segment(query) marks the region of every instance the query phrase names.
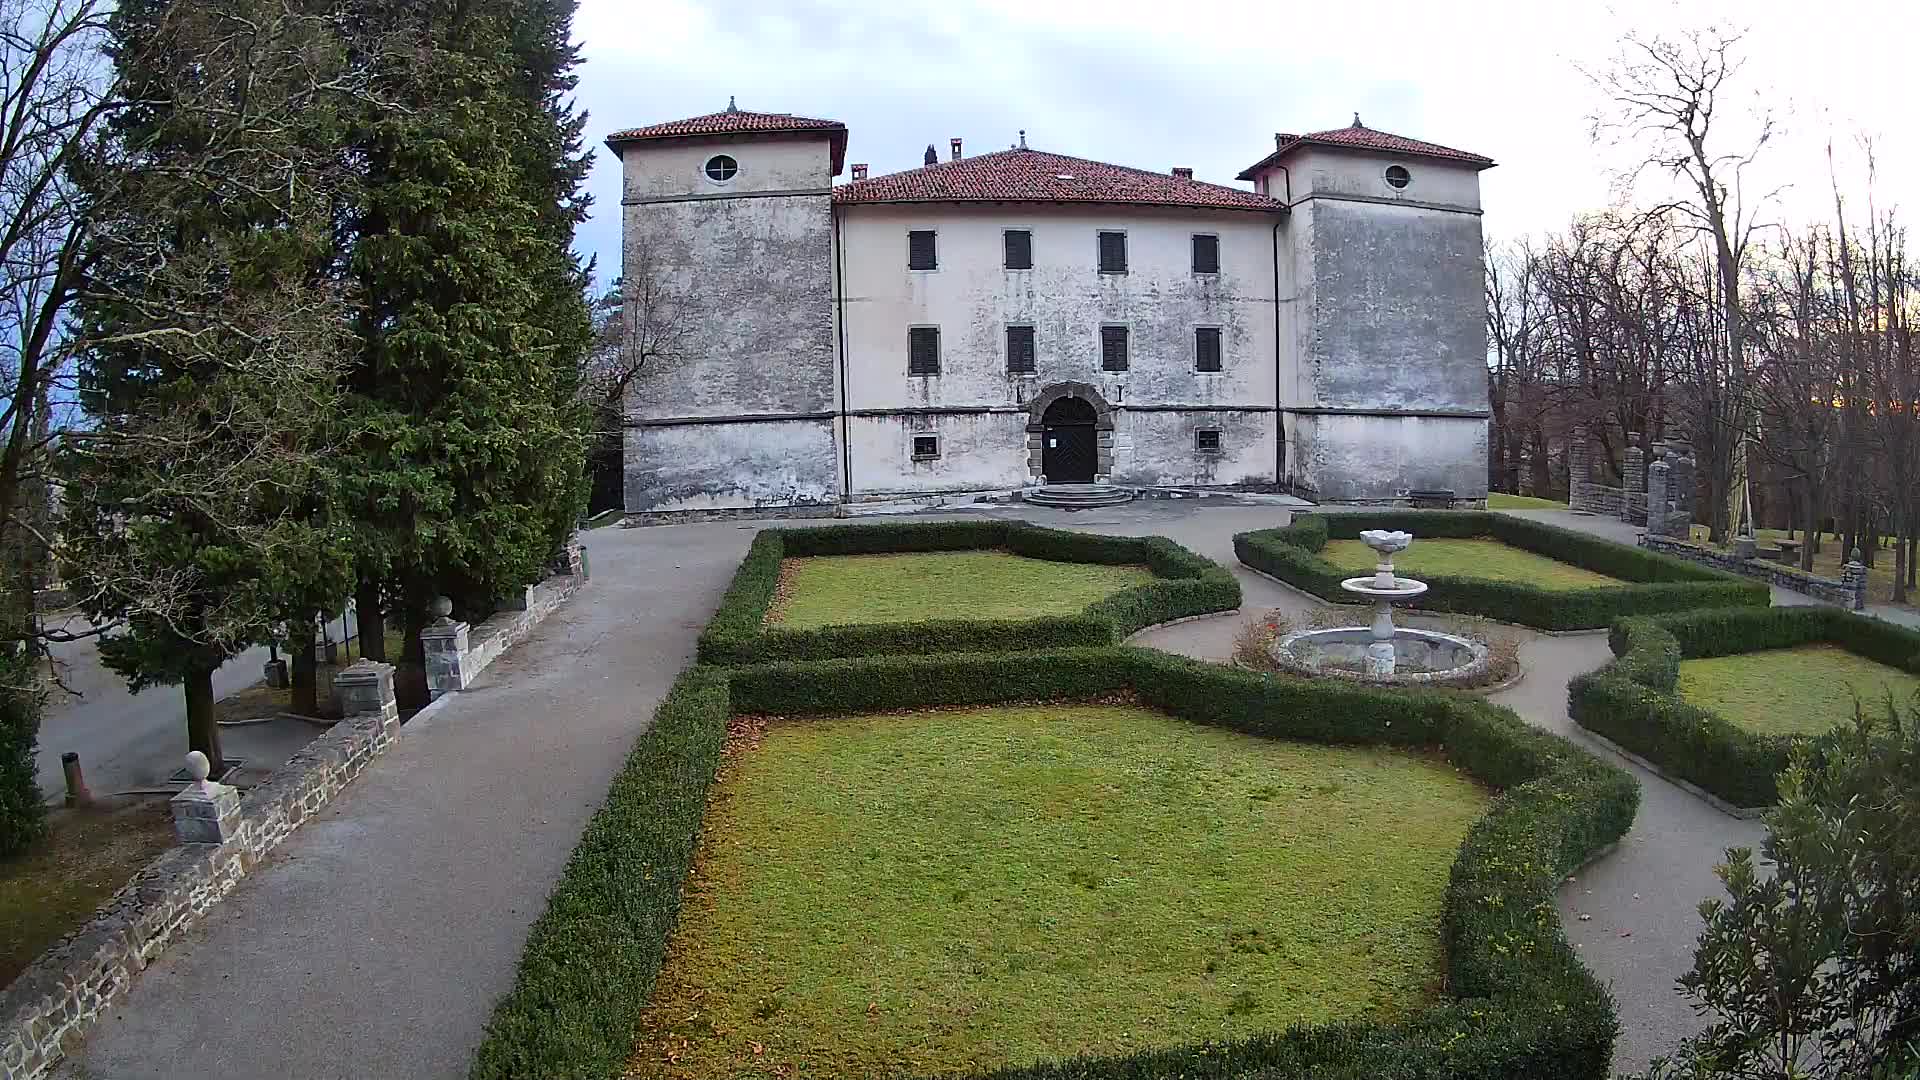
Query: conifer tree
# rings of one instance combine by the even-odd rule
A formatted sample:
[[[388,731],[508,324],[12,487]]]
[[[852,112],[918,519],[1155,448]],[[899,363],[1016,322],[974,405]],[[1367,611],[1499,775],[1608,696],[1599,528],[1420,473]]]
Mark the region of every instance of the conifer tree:
[[[81,307],[83,403],[91,420],[66,457],[65,569],[82,606],[95,619],[123,624],[101,642],[102,659],[133,686],[183,684],[191,745],[223,770],[210,679],[220,663],[250,645],[274,639],[276,623],[344,595],[349,581],[346,536],[316,502],[327,435],[336,426],[335,385],[352,343],[350,313],[334,266],[333,210],[345,183],[337,104],[354,81],[329,20],[275,0],[125,0],[113,16],[113,53],[129,103],[114,116],[102,151],[81,170],[97,221]]]

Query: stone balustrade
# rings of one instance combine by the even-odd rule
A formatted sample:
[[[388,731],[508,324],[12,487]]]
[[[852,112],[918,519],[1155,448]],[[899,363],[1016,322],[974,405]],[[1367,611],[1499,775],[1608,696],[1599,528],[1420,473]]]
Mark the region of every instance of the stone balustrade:
[[[1845,564],[1839,581],[1809,573],[1768,560],[1742,557],[1734,553],[1719,551],[1682,540],[1650,533],[1640,536],[1640,545],[1649,549],[1752,578],[1855,611],[1865,610],[1868,572],[1858,560]]]

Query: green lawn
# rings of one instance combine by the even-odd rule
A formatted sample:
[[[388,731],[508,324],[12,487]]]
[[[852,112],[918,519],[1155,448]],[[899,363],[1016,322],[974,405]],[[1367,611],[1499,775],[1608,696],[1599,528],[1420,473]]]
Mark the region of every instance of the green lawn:
[[[1854,719],[1855,698],[1874,715],[1883,714],[1890,689],[1896,706],[1904,708],[1920,688],[1920,678],[1827,644],[1811,645],[1681,662],[1678,688],[1684,700],[1712,711],[1731,722],[1761,734],[1817,734]]]
[[[1567,510],[1569,504],[1533,497],[1491,492],[1487,495],[1487,506],[1489,510],[1508,509],[1532,509]]]
[[[9,983],[43,951],[88,920],[102,904],[175,841],[169,804],[164,798],[107,797],[95,808],[83,810],[56,809],[51,813],[50,835],[22,854],[0,861],[0,987]]]
[[[781,722],[735,738],[706,818],[698,864],[655,996],[643,1018],[633,1075],[672,1077],[928,1075],[1087,1053],[1107,1054],[1365,1015],[1396,1017],[1436,999],[1444,977],[1437,929],[1449,868],[1468,829],[1490,804],[1486,791],[1437,759],[1381,749],[1300,745],[1199,726],[1131,706],[1050,705]]]
[[[1397,572],[1418,578],[1424,574],[1467,577],[1532,583],[1547,589],[1568,590],[1621,585],[1620,580],[1486,538],[1456,539],[1421,539],[1416,537],[1410,547],[1393,558]],[[1358,539],[1329,541],[1322,553],[1327,560],[1358,575],[1374,570],[1376,554]]]
[[[779,591],[767,622],[793,628],[912,621],[934,618],[1005,620],[1078,613],[1091,603],[1125,588],[1154,580],[1145,567],[1047,561],[993,551],[948,552],[794,558],[783,562]]]

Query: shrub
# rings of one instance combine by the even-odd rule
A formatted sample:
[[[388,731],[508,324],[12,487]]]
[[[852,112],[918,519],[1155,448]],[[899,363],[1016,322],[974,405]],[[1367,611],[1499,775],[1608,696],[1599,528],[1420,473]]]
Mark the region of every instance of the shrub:
[[[1129,1080],[1156,1077],[1469,1077],[1504,1080],[1549,1076],[1591,1080],[1607,1077],[1617,1025],[1611,999],[1567,945],[1552,899],[1558,881],[1626,831],[1637,807],[1638,786],[1623,772],[1483,701],[1447,694],[1389,691],[1276,678],[1137,649],[1106,647],[1022,653],[876,656],[723,668],[701,667],[683,677],[639,742],[580,844],[529,940],[515,987],[495,1012],[473,1076],[617,1076],[629,1051],[635,1018],[652,992],[686,876],[728,713],[829,714],[1034,700],[1086,700],[1130,691],[1144,703],[1189,720],[1263,736],[1329,743],[1443,748],[1451,763],[1501,791],[1486,816],[1471,830],[1452,869],[1442,919],[1448,970],[1447,1000],[1400,1023],[1355,1022],[1298,1027],[1245,1040],[1041,1063],[987,1073],[997,1080]]]
[[[44,694],[30,660],[0,652],[0,856],[16,854],[44,836],[46,812],[37,783],[36,748]]]
[[[738,664],[885,654],[1026,650],[1111,644],[1146,626],[1183,617],[1227,611],[1240,606],[1239,582],[1224,568],[1162,537],[1115,537],[1044,528],[1020,522],[986,519],[949,522],[901,522],[761,531],[751,545],[717,611],[700,637],[698,656],[702,663]],[[1092,604],[1079,614],[1016,620],[933,619],[913,622],[795,629],[763,625],[778,585],[782,559],[789,557],[996,549],[1036,559],[1113,565],[1144,564],[1157,580],[1122,590]]]
[[[1920,672],[1920,633],[1830,607],[1797,606],[1772,608],[1745,607],[1713,609],[1618,620],[1610,629],[1609,642],[1616,659],[1596,672],[1576,678],[1569,686],[1569,711],[1576,722],[1738,808],[1771,806],[1780,797],[1775,777],[1787,765],[1794,742],[1807,740],[1753,733],[1712,712],[1687,703],[1676,694],[1680,661],[1828,642],[1865,657],[1911,672]],[[1815,753],[1830,740],[1825,736],[1811,740]]]
[[[1426,538],[1468,538],[1486,536],[1528,551],[1623,580],[1623,585],[1575,590],[1549,590],[1525,583],[1443,575],[1427,576],[1428,592],[1408,603],[1412,608],[1488,617],[1548,630],[1597,629],[1622,616],[1684,610],[1708,606],[1768,605],[1771,595],[1768,586],[1657,553],[1619,544],[1589,535],[1495,512],[1384,510],[1376,512],[1298,515],[1289,527],[1236,534],[1235,551],[1241,562],[1300,589],[1335,603],[1354,603],[1356,598],[1340,588],[1341,580],[1354,575],[1318,555],[1329,539],[1354,539],[1366,528],[1401,529]]]

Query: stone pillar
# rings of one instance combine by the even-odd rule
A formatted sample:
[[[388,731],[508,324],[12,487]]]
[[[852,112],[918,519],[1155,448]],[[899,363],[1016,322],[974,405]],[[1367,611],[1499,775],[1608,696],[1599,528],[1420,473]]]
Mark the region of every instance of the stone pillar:
[[[1629,446],[1625,451],[1623,457],[1623,486],[1629,494],[1646,491],[1646,459],[1644,451],[1639,446]]]
[[[1569,508],[1578,511],[1589,510],[1591,501],[1590,484],[1591,480],[1590,445],[1587,430],[1584,426],[1575,426],[1570,432],[1567,452],[1569,475]]]
[[[1664,460],[1652,462],[1647,471],[1647,532],[1657,536],[1666,536],[1670,509],[1668,502],[1669,475],[1670,465]]]
[[[469,623],[451,619],[451,602],[445,597],[437,597],[434,602],[435,621],[420,631],[430,700],[436,700],[448,692],[463,690],[471,679],[472,673],[465,661],[469,646]]]
[[[170,800],[177,838],[183,843],[224,843],[236,836],[240,818],[239,793],[236,788],[210,780],[210,762],[202,752],[192,751],[187,756],[187,767],[193,782]]]
[[[1849,595],[1848,604],[1851,610],[1858,611],[1866,610],[1867,570],[1864,564],[1859,549],[1855,548],[1850,554],[1850,560],[1842,569],[1841,580]]]
[[[532,607],[534,586],[527,585],[497,600],[498,609],[504,611],[529,611]]]
[[[374,716],[398,720],[397,700],[394,687],[394,665],[363,659],[335,674],[333,683],[345,720]]]
[[[574,576],[585,579],[589,576],[585,552],[576,532],[570,536],[556,553],[548,568],[553,575]]]

